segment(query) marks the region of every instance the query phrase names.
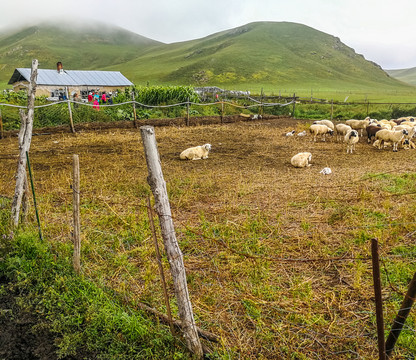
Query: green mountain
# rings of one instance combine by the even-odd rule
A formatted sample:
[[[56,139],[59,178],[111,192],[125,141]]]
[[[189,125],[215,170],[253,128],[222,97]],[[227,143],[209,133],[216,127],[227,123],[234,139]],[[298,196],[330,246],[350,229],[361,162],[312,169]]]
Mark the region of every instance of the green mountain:
[[[416,86],[416,67],[412,67],[414,68],[405,69],[389,70],[385,70],[390,76],[396,79],[409,84]]]
[[[72,26],[67,24],[45,23],[6,33],[0,35],[0,83],[7,83],[13,73],[14,69],[20,67],[30,67],[32,59],[37,58],[39,62],[39,67],[44,68],[54,69],[58,61],[63,62],[64,68],[78,70],[99,70],[111,64],[121,64],[138,57],[146,50],[162,43],[144,37],[115,26],[110,26],[96,22],[89,24],[76,24]]]
[[[213,85],[244,90],[264,87],[268,89],[280,89],[285,88],[334,90],[393,89],[410,87],[391,77],[376,64],[367,60],[335,37],[301,24],[285,22],[257,22],[214,34],[201,39],[170,44],[165,44],[151,40],[116,27],[91,25],[73,28],[47,24],[30,27],[20,31],[0,36],[0,83],[8,80],[16,67],[29,67],[32,58],[38,58],[42,68],[54,68],[57,61],[62,61],[65,69],[84,69],[119,70],[136,84],[180,84],[204,86]]]

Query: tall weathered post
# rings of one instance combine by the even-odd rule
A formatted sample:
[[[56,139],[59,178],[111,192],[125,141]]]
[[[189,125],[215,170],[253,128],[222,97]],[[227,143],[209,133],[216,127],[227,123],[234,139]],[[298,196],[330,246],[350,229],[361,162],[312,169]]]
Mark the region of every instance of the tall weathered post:
[[[24,191],[24,186],[26,179],[26,167],[27,163],[26,152],[29,152],[32,137],[34,114],[34,109],[36,86],[38,64],[38,60],[34,59],[32,62],[30,81],[28,89],[28,98],[27,115],[22,111],[20,112],[21,122],[21,128],[19,132],[19,159],[16,174],[16,182],[15,191],[12,203],[12,224],[16,227],[18,227],[20,210]]]
[[[68,88],[69,87],[65,87],[65,89],[67,101],[68,108],[70,121],[70,128],[72,133],[75,133],[75,130],[73,122],[72,108],[71,107]]]
[[[72,187],[73,193],[73,219],[74,223],[73,234],[73,241],[74,245],[73,256],[73,263],[74,271],[78,274],[80,273],[81,269],[80,261],[81,253],[80,224],[80,180],[79,159],[79,155],[73,154],[73,183]]]
[[[180,249],[176,238],[166,186],[163,175],[156,141],[154,127],[150,126],[142,126],[140,129],[143,142],[148,171],[148,176],[147,180],[153,193],[155,200],[155,210],[158,215],[164,244],[171,271],[175,293],[177,300],[179,315],[183,326],[184,336],[188,348],[197,358],[202,358],[203,353],[194,318],[186,280],[186,275],[182,253]]]

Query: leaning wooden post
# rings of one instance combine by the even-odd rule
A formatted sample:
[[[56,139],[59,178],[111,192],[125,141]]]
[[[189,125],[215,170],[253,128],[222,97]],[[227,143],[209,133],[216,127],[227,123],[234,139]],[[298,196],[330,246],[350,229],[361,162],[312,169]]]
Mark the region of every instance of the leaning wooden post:
[[[69,114],[70,122],[70,128],[72,133],[75,133],[75,130],[73,122],[72,110],[69,97],[68,87],[65,87],[67,101]]]
[[[372,247],[371,245],[372,253],[372,262],[373,274],[374,290],[376,306],[376,318],[377,324],[378,342],[379,356],[379,360],[386,360],[386,355],[384,337],[384,330],[383,309],[381,287],[380,271],[379,260],[378,243],[377,239],[372,239]]]
[[[330,119],[332,122],[333,116],[333,99],[331,99],[331,112]]]
[[[154,127],[150,126],[142,126],[140,129],[143,142],[146,160],[149,174],[147,180],[153,193],[155,200],[155,209],[158,215],[164,244],[171,270],[180,319],[183,325],[184,336],[188,349],[199,358],[202,358],[203,353],[194,318],[186,280],[186,275],[182,253],[180,249],[176,238],[166,186],[163,176],[155,135]]]
[[[81,251],[80,226],[80,179],[79,160],[79,156],[74,154],[73,157],[73,183],[72,187],[73,193],[73,217],[74,221],[73,238],[74,245],[73,258],[73,266],[76,273],[79,274],[81,269],[80,261]]]
[[[35,58],[32,62],[31,75],[28,90],[28,111],[26,116],[23,111],[20,112],[21,120],[21,128],[19,134],[19,159],[16,174],[16,182],[15,191],[12,203],[12,223],[16,228],[19,223],[19,217],[23,194],[23,190],[25,181],[27,160],[26,156],[26,152],[29,152],[32,136],[34,113],[34,109],[38,61]]]
[[[386,354],[388,358],[390,356],[394,348],[395,344],[399,337],[403,327],[413,305],[416,300],[416,273],[415,273],[409,285],[407,293],[401,305],[401,307],[394,321],[392,328],[388,337],[386,341]]]

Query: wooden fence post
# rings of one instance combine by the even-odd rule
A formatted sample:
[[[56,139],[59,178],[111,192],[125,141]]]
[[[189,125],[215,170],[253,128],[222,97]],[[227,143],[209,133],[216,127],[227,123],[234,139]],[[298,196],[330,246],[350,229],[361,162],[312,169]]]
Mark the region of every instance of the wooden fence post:
[[[2,112],[0,107],[0,139],[4,138],[4,131],[3,127]]]
[[[134,127],[137,128],[137,115],[135,101],[135,97],[134,88],[132,91],[133,110],[134,120]]]
[[[331,112],[330,119],[332,122],[333,116],[333,99],[331,99]]]
[[[16,182],[15,191],[12,203],[12,223],[14,227],[17,227],[19,223],[19,217],[23,194],[25,178],[26,176],[26,167],[27,163],[26,152],[29,152],[32,137],[34,113],[34,109],[36,86],[38,64],[38,60],[34,59],[32,62],[30,81],[28,91],[28,111],[26,116],[23,111],[20,112],[21,120],[21,128],[19,132],[19,159],[16,174]]]
[[[295,113],[296,99],[296,95],[294,92],[293,97],[293,106],[292,115],[293,119],[295,117]]]
[[[190,124],[190,102],[189,104],[190,100],[188,96],[187,101],[187,113],[186,122],[186,126],[189,126]]]
[[[73,263],[74,271],[78,274],[80,273],[81,269],[80,261],[81,251],[80,226],[80,177],[79,160],[79,156],[74,154],[73,157],[73,183],[72,187],[73,193],[73,218],[74,222],[73,235],[74,248],[73,255]]]
[[[388,358],[390,356],[394,348],[396,342],[400,335],[401,331],[413,305],[415,301],[416,295],[416,273],[415,273],[409,285],[407,293],[401,305],[401,308],[398,313],[394,321],[392,328],[386,341],[386,354]]]
[[[65,87],[67,102],[69,114],[70,120],[70,128],[72,133],[75,133],[75,130],[73,122],[72,110],[70,102],[69,94],[68,89],[68,87]]]
[[[380,269],[379,262],[378,242],[377,239],[372,239],[372,247],[371,245],[372,253],[372,259],[373,277],[376,308],[377,331],[378,335],[379,360],[386,360],[386,355],[384,337],[384,330],[383,309],[381,289]]]
[[[180,319],[183,325],[184,336],[188,349],[198,358],[202,358],[203,353],[194,318],[187,285],[186,276],[182,253],[180,249],[176,238],[166,186],[163,176],[155,135],[154,127],[149,126],[140,127],[148,170],[149,175],[147,179],[153,193],[155,200],[155,210],[158,215],[164,244],[171,270]]]

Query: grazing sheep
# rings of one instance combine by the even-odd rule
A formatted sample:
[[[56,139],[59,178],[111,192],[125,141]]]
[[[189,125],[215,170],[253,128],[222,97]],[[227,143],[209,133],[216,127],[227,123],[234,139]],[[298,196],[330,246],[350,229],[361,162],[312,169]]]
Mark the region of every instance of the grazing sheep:
[[[376,140],[380,139],[380,142],[378,148],[381,149],[383,144],[383,142],[392,142],[393,144],[393,152],[397,152],[398,150],[398,145],[407,134],[408,136],[408,132],[406,129],[394,131],[395,130],[389,130],[383,129],[379,131],[378,131],[375,136]]]
[[[367,118],[363,120],[359,120],[351,119],[346,121],[346,124],[350,126],[352,129],[356,130],[360,130],[360,134],[361,138],[363,135],[363,131],[368,125],[369,127],[370,122],[371,119],[368,117]],[[375,122],[373,121],[371,121],[371,122]]]
[[[340,123],[342,124],[337,124],[335,127],[337,131],[337,141],[341,141],[345,136],[347,133],[347,132],[351,130],[351,127],[348,125],[344,124]]]
[[[355,152],[355,145],[359,140],[359,138],[358,131],[354,130],[350,130],[345,136],[344,140],[347,144],[347,154],[350,152],[352,155],[354,149]]]
[[[368,139],[368,143],[371,143],[372,139],[373,138],[374,138],[376,133],[381,130],[382,130],[382,128],[380,124],[374,125],[376,124],[370,124],[370,125],[366,127],[366,131]]]
[[[309,129],[310,133],[314,135],[314,137],[313,141],[317,142],[316,141],[316,136],[318,135],[322,135],[322,140],[325,141],[325,138],[326,134],[330,134],[332,136],[334,132],[332,129],[325,125],[316,124],[312,124]]]
[[[333,122],[329,120],[316,120],[318,121],[314,121],[313,124],[316,124],[325,125],[332,129],[332,130],[336,130],[335,129]]]
[[[180,155],[180,159],[185,160],[191,160],[206,159],[208,158],[208,154],[211,149],[211,145],[210,144],[207,144],[203,145],[189,148],[183,151]]]
[[[295,134],[295,130],[291,130],[293,131],[286,133],[285,137],[286,135],[288,137],[289,136],[293,136]]]
[[[309,167],[311,166],[310,162],[312,157],[312,154],[308,152],[304,152],[294,155],[291,159],[291,164],[295,167],[301,168],[302,167]]]

